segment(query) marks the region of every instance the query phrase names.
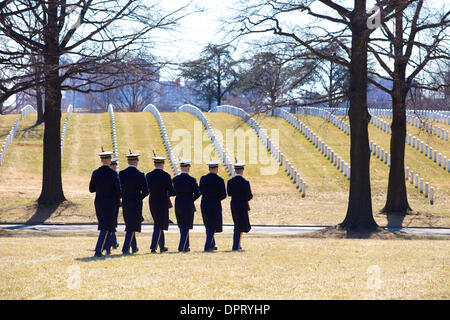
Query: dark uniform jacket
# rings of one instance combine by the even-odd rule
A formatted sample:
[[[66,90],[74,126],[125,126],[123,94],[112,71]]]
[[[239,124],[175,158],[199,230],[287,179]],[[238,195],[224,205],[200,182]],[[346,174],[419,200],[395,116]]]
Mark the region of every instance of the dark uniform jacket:
[[[117,173],[108,166],[104,165],[92,172],[92,174],[89,186],[89,190],[92,194],[94,191],[96,194],[94,203],[98,222],[98,230],[111,231],[115,231],[117,219],[115,217],[119,205],[121,194],[121,187]]]
[[[186,173],[182,173],[173,178],[173,183],[176,197],[175,200],[175,212],[179,228],[189,229],[193,228],[194,213],[196,210],[194,203],[194,201],[200,197],[200,191],[196,179],[192,177]]]
[[[115,225],[116,229],[118,225],[118,218],[120,206],[121,206],[121,202],[119,200],[119,204],[117,206],[114,217]],[[117,177],[119,180],[120,182],[119,174],[116,170]]]
[[[201,209],[203,221],[206,229],[211,230],[215,232],[222,232],[222,211],[221,200],[225,199],[227,195],[225,185],[224,179],[214,173],[210,173],[206,175],[201,177],[200,182],[199,188],[202,195],[201,204]]]
[[[249,207],[248,203],[253,197],[251,190],[249,181],[241,176],[237,175],[229,180],[227,184],[227,192],[231,199],[231,208],[232,216],[234,223],[234,230],[240,232],[249,232],[251,228],[248,213]]]
[[[154,223],[155,228],[162,230],[168,230],[169,222],[169,197],[175,195],[175,192],[173,188],[172,178],[168,173],[161,169],[155,169],[147,174],[146,178],[150,194],[149,199],[149,206]]]
[[[119,172],[119,176],[122,189],[122,207],[123,215],[126,226],[125,231],[137,232],[141,232],[141,224],[144,219],[142,215],[142,201],[149,193],[144,173],[140,171],[134,166],[129,166],[129,167]]]

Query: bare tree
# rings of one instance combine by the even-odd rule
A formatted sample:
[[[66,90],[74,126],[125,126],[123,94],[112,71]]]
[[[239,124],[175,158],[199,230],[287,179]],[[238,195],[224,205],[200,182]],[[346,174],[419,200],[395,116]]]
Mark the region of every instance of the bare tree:
[[[244,3],[235,22],[238,26],[239,35],[271,32],[282,37],[289,39],[309,50],[319,58],[339,64],[349,69],[350,79],[348,94],[350,107],[349,116],[351,131],[350,148],[351,173],[349,199],[346,217],[339,227],[348,230],[369,231],[374,230],[378,227],[373,218],[370,182],[370,154],[368,132],[370,117],[367,106],[368,60],[368,44],[370,34],[375,30],[377,23],[371,25],[373,12],[368,12],[367,1],[363,0],[352,0],[353,5],[349,5],[349,1],[342,4],[337,1],[326,0],[304,1],[256,1],[249,4]],[[378,9],[375,18],[381,22],[388,21],[392,16],[396,1],[387,1],[377,1]],[[323,49],[330,43],[337,43],[346,54],[342,55],[329,55]],[[292,23],[292,16],[293,12],[297,21],[302,21],[301,15],[308,16],[317,20],[312,23],[304,24]],[[325,27],[324,22],[331,26]]]
[[[434,72],[429,67],[436,61],[441,61],[448,64],[450,53],[448,28],[450,24],[450,12],[448,7],[437,8],[430,6],[426,7],[423,0],[419,0],[407,7],[407,0],[398,0],[395,4],[395,16],[392,27],[386,23],[381,24],[382,37],[373,37],[369,45],[369,50],[374,56],[385,75],[371,71],[380,79],[389,79],[392,87],[385,87],[374,79],[370,81],[376,86],[389,94],[392,98],[392,122],[391,127],[392,131],[390,147],[391,161],[386,203],[381,211],[390,214],[404,214],[411,210],[407,196],[404,162],[405,155],[406,121],[406,113],[408,94],[414,89],[439,90],[443,84],[439,82],[432,76]]]
[[[317,64],[309,55],[302,52],[297,52],[295,49],[285,45],[274,45],[266,44],[252,52],[249,57],[245,59],[245,65],[240,71],[238,86],[241,92],[247,96],[254,99],[253,111],[261,112],[265,112],[269,110],[273,112],[275,108],[289,104],[301,95],[301,87],[306,84],[312,81],[315,75]]]
[[[101,74],[99,79],[97,73],[93,71],[107,64],[110,69],[127,54],[151,43],[151,32],[171,26],[181,17],[180,13],[183,8],[167,13],[160,10],[157,1],[127,0],[104,1],[100,0],[42,0],[36,1],[26,0],[3,1],[0,6],[0,36],[9,44],[0,54],[3,58],[1,62],[16,70],[29,69],[31,56],[38,55],[42,72],[42,85],[44,93],[44,121],[45,125],[43,143],[43,168],[42,191],[37,203],[44,205],[57,204],[65,200],[62,185],[61,172],[60,127],[62,89],[68,89],[66,80],[81,74],[90,74],[89,78],[83,79],[86,85],[95,82],[99,83],[103,90],[117,87],[117,81],[110,75]],[[13,77],[11,72],[6,78],[10,85],[1,84],[0,89],[5,92],[0,101],[16,90],[22,90],[36,85],[35,80],[21,82],[28,77],[22,74]],[[83,86],[78,86],[77,90],[83,91]],[[91,88],[84,92],[93,92]]]

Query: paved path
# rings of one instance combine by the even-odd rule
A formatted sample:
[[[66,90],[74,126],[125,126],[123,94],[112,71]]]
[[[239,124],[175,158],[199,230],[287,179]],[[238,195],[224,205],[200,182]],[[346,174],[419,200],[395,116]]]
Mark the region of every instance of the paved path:
[[[97,232],[97,224],[39,224],[35,225],[17,224],[0,224],[0,229],[29,231],[66,232]],[[265,234],[288,235],[298,234],[316,231],[328,227],[328,226],[286,225],[253,225],[250,233]],[[386,228],[389,230],[394,231],[398,231],[411,234],[420,235],[450,236],[450,228],[438,228],[416,227],[412,227],[410,228]],[[142,233],[153,233],[153,225],[144,224],[142,227]],[[203,225],[194,225],[192,232],[197,232],[204,233],[205,229]],[[223,225],[223,232],[228,233],[233,233],[233,225]],[[168,232],[173,233],[178,233],[179,231],[177,225],[170,225]],[[117,231],[121,232],[124,231],[124,225],[119,225]]]

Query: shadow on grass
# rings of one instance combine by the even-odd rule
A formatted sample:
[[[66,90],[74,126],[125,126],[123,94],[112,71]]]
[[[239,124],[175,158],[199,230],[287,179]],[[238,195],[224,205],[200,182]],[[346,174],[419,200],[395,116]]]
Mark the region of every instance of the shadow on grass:
[[[125,258],[133,255],[124,255],[120,253],[121,254],[118,254],[104,255],[100,257],[96,257],[93,255],[88,257],[76,258],[73,260],[84,262],[102,261],[103,260],[110,259]]]
[[[405,218],[405,215],[392,214],[388,214],[387,217],[387,227],[390,228],[402,228],[403,226],[403,222]]]
[[[35,211],[33,214],[25,223],[27,225],[41,224],[51,217],[56,211],[60,215],[66,210],[77,206],[77,204],[66,200],[59,204],[51,205],[45,205],[39,204],[35,201],[34,208],[35,206]]]
[[[167,251],[163,253],[154,253],[146,252],[134,254],[124,254],[120,253],[107,255],[104,255],[100,257],[94,257],[94,250],[92,250],[92,256],[75,258],[74,260],[82,262],[87,262],[102,261],[110,259],[125,258],[123,259],[135,257],[152,256],[158,257],[159,256],[164,256],[168,255],[169,256],[174,255],[189,256],[193,254],[203,254],[208,255],[213,254],[228,253],[232,253],[237,254],[245,252],[245,250],[239,251],[230,250],[208,251],[202,251],[204,250],[187,252],[171,251]]]
[[[350,231],[338,229],[335,227],[330,227],[314,232],[297,235],[287,236],[288,237],[304,238],[323,239],[360,239],[383,240],[445,240],[450,238],[450,237],[437,236],[429,235],[416,235],[403,233],[403,232],[387,230],[383,228],[379,228],[374,231],[370,232],[360,232]]]
[[[400,213],[391,213],[387,214],[384,212],[379,212],[378,215],[386,217],[387,223],[387,228],[400,228],[411,227],[412,225],[434,227],[443,226],[443,222],[446,217],[441,216],[433,214],[411,210],[404,214]]]

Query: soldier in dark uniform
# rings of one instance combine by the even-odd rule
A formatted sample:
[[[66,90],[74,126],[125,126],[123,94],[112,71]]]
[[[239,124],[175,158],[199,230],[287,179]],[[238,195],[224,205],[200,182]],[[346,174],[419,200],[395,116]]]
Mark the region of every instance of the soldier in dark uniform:
[[[111,241],[111,245],[113,249],[117,249],[119,246],[119,244],[117,240],[116,234],[115,232],[111,232],[111,236],[110,237]],[[111,161],[110,167],[118,174],[117,168],[118,162],[118,158],[112,158]],[[120,200],[115,213],[116,229],[118,225],[117,221],[118,219],[119,210],[121,203],[120,205]],[[107,254],[110,254],[110,248],[107,249]]]
[[[193,228],[193,222],[195,209],[194,201],[199,198],[201,194],[197,183],[196,179],[189,175],[190,165],[190,160],[180,161],[181,173],[175,177],[174,176],[173,183],[176,197],[175,200],[175,212],[178,226],[180,230],[180,241],[178,249],[179,252],[186,252],[190,251],[189,244],[189,230]]]
[[[117,173],[110,168],[111,158],[112,152],[104,152],[102,147],[102,153],[99,154],[102,164],[97,170],[93,171],[89,186],[89,191],[92,193],[96,193],[94,204],[98,221],[98,229],[100,232],[95,250],[95,257],[101,257],[103,250],[108,250],[111,245],[111,240],[110,236],[112,232],[115,232],[116,224],[115,216],[121,195],[121,187]]]
[[[206,231],[206,240],[204,248],[204,251],[218,250],[215,244],[214,233],[218,232],[222,232],[222,210],[221,201],[227,197],[224,179],[217,175],[219,163],[212,161],[207,164],[208,165],[210,173],[201,177],[199,187],[202,195],[201,204],[201,208],[202,216]]]
[[[240,251],[242,250],[240,245],[242,232],[249,232],[251,228],[248,213],[250,209],[248,202],[253,198],[249,181],[242,176],[245,164],[241,163],[235,163],[234,167],[236,174],[233,178],[228,181],[227,186],[227,192],[231,199],[231,209],[234,226],[233,245],[231,250]]]
[[[144,173],[138,170],[137,167],[139,160],[139,154],[133,154],[130,149],[130,154],[126,155],[128,161],[129,167],[119,172],[119,176],[122,189],[122,204],[123,216],[126,227],[125,229],[126,233],[122,250],[123,254],[129,254],[130,245],[133,253],[138,251],[137,243],[135,233],[141,231],[141,224],[144,219],[142,215],[142,201],[149,193],[147,184]]]
[[[165,157],[153,157],[155,169],[147,174],[146,178],[150,194],[149,199],[149,206],[152,217],[154,221],[154,227],[150,249],[152,253],[156,253],[157,246],[159,245],[161,254],[169,249],[165,245],[164,230],[168,230],[169,222],[169,207],[171,207],[170,197],[175,195],[171,176],[163,170]]]

